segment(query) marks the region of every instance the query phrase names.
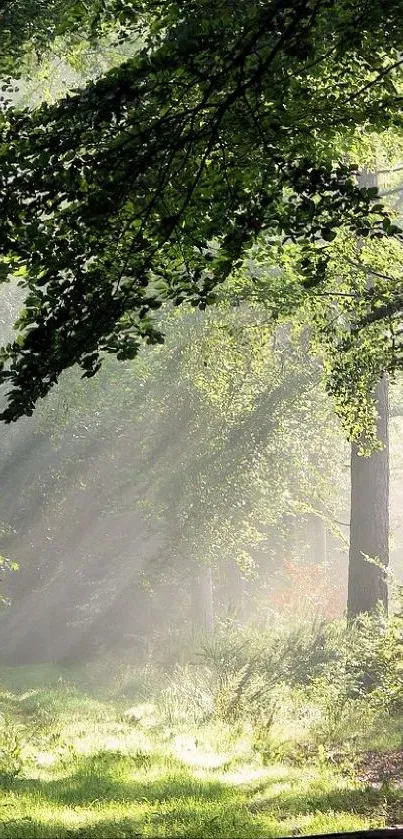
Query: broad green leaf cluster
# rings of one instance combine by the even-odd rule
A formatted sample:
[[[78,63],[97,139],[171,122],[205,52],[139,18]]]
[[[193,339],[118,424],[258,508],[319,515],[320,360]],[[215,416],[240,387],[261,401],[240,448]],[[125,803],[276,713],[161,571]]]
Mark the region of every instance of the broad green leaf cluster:
[[[1,124],[0,175],[1,208],[0,253],[10,276],[17,271],[26,294],[25,309],[18,323],[19,337],[2,350],[2,380],[11,385],[10,402],[2,416],[7,423],[33,411],[37,399],[47,394],[63,370],[78,362],[89,377],[99,369],[103,352],[114,352],[120,360],[136,357],[142,341],[157,345],[164,338],[154,314],[167,299],[203,308],[216,300],[217,287],[249,256],[261,236],[276,249],[291,244],[300,249],[300,284],[303,294],[325,283],[338,234],[377,243],[401,238],[400,230],[379,200],[376,188],[358,186],[350,150],[367,131],[400,131],[402,15],[401,2],[313,0],[213,3],[209,0],[133,3],[110,0],[86,7],[84,3],[29,3],[18,31],[10,22],[5,29],[4,48],[10,57],[44,38],[54,47],[56,37],[90,39],[108,37],[123,41],[138,38],[139,49],[125,61],[95,76],[78,90],[30,111],[5,110]],[[372,297],[365,296],[366,309],[357,313],[355,324],[372,346],[387,319],[400,317],[401,295],[398,286],[386,301],[384,287],[374,284]],[[273,310],[281,294],[267,285],[267,305]],[[386,354],[381,366],[392,368],[400,363],[397,355]],[[355,375],[356,364],[347,361],[341,377]],[[34,37],[33,24],[42,14],[42,24]]]

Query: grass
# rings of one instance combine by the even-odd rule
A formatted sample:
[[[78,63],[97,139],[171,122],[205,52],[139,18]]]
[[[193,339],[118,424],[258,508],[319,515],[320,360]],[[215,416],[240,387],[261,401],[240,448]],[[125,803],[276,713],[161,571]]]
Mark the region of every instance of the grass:
[[[96,690],[93,681],[78,673],[47,668],[3,668],[0,672],[0,839],[127,839],[131,837],[246,837],[276,837],[380,827],[403,820],[403,792],[393,787],[367,788],[355,779],[353,773],[327,764],[324,759],[299,767],[278,763],[264,765],[260,754],[253,750],[253,736],[247,727],[210,723],[197,727],[169,724],[157,708],[139,696],[137,702]]]

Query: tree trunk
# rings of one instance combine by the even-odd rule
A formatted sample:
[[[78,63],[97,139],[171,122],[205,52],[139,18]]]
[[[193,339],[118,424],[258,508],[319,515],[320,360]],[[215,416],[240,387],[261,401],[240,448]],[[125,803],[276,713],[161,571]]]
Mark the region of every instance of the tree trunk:
[[[193,631],[197,634],[208,636],[212,635],[214,628],[213,589],[212,571],[211,566],[197,567],[192,580],[191,601],[191,615]]]
[[[387,579],[386,569],[389,562],[389,448],[388,425],[388,381],[385,374],[376,388],[375,395],[378,413],[377,430],[379,439],[384,445],[383,450],[373,452],[368,458],[358,455],[357,444],[352,444],[351,463],[351,498],[348,597],[348,620],[352,620],[361,613],[373,613],[380,602],[387,611],[388,602]],[[368,561],[367,556],[374,561]]]
[[[349,564],[347,613],[349,622],[361,613],[373,613],[381,602],[386,612],[388,607],[387,570],[389,562],[389,432],[388,379],[384,374],[374,392],[378,415],[377,424],[377,436],[384,446],[382,450],[373,452],[369,457],[358,456],[358,445],[353,443],[351,454],[351,495]],[[359,182],[360,187],[378,186],[376,174],[365,169],[360,173]],[[368,288],[373,284],[369,277]]]

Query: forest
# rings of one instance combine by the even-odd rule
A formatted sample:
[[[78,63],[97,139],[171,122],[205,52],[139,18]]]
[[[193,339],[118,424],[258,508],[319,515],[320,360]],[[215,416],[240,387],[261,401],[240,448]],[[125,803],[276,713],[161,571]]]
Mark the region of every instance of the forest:
[[[343,834],[403,835],[403,0],[68,0],[0,0],[0,839],[256,839]]]

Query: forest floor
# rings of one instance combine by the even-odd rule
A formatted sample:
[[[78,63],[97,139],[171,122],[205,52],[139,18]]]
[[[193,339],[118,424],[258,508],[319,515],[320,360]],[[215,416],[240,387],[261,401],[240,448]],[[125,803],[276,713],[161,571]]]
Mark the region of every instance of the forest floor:
[[[211,837],[242,838],[303,835],[394,825],[403,822],[403,754],[393,740],[378,744],[371,754],[361,754],[358,764],[332,763],[325,757],[296,765],[277,763],[263,765],[261,756],[252,749],[248,733],[220,724],[182,730],[161,721],[152,705],[97,695],[93,685],[79,688],[72,672],[40,668],[0,669],[0,839],[43,839],[127,839],[134,837]]]

